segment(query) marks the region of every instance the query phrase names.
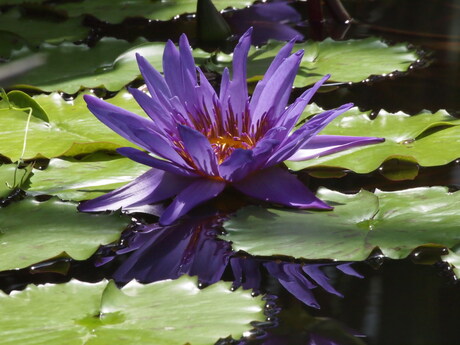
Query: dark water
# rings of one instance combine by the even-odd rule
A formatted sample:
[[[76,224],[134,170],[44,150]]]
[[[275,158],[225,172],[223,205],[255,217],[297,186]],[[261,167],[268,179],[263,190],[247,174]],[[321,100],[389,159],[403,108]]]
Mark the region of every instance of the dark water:
[[[361,344],[346,336],[342,329],[366,335],[361,341],[369,345],[458,345],[460,325],[460,287],[445,264],[440,263],[439,254],[443,251],[438,248],[404,260],[386,260],[378,257],[356,265],[356,269],[365,277],[360,279],[331,271],[332,283],[345,297],[339,298],[317,288],[314,293],[321,305],[320,311],[305,306],[284,290],[279,283],[264,272],[262,289],[278,296],[277,304],[283,311],[276,316],[278,327],[267,330],[271,338],[254,340],[253,344],[308,344],[312,330],[333,337],[342,345]],[[332,92],[316,95],[314,101],[324,107],[335,107],[347,102],[353,102],[362,109],[397,111],[401,110],[413,114],[423,109],[431,110],[448,109],[456,115],[460,114],[460,1],[448,0],[394,0],[378,1],[348,0],[343,2],[356,22],[350,26],[335,23],[329,20],[321,25],[307,25],[297,27],[309,37],[320,39],[328,36],[345,39],[378,36],[389,42],[408,42],[422,52],[428,67],[420,66],[394,78],[372,78],[371,82],[343,86]],[[454,190],[460,189],[460,163],[454,162],[445,167],[421,168],[418,177],[412,181],[393,182],[387,180],[377,172],[365,175],[349,174],[340,179],[310,179],[312,190],[320,185],[344,192],[355,192],[362,188],[392,190],[425,186],[442,185]],[[94,268],[93,260],[83,263],[62,259],[49,266],[44,266],[32,272],[27,270],[0,273],[0,287],[7,291],[24,288],[27,283],[62,282],[74,277],[86,281],[97,281],[104,277],[109,278],[118,266],[128,256],[122,256],[105,266]],[[195,25],[193,19],[182,19],[176,22],[146,24],[143,20],[129,22],[131,31],[126,31],[126,25],[110,26],[95,22],[89,17],[86,24],[97,28],[88,41],[96,40],[100,36],[108,35],[123,38],[136,37],[138,31],[150,25],[156,25],[151,40],[163,40],[172,36],[176,37],[184,31],[191,35]],[[296,4],[300,11],[306,11],[305,3]]]

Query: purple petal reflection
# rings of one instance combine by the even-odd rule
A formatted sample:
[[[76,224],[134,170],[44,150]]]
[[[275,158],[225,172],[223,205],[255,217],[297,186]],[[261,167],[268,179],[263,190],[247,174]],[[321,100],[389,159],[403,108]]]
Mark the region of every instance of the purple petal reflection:
[[[115,281],[125,283],[133,279],[139,280],[140,282],[147,283],[165,279],[175,279],[184,274],[196,275],[203,284],[211,284],[220,280],[232,253],[230,243],[215,239],[217,232],[215,228],[213,219],[198,220],[194,219],[182,222],[174,226],[162,227],[155,225],[141,226],[129,239],[126,248],[118,251],[119,255],[133,250],[135,252],[125,261],[121,265],[113,276]]]
[[[231,257],[230,262],[234,277],[234,282],[233,286],[236,288],[241,286],[245,289],[251,289],[257,291],[260,289],[262,278],[260,270],[261,266],[260,262],[252,258]]]

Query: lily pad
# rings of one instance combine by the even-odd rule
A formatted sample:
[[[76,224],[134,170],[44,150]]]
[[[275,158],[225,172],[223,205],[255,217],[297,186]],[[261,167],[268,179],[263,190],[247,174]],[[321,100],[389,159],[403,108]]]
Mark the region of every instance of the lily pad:
[[[311,167],[331,167],[349,169],[359,173],[366,173],[376,170],[383,163],[392,159],[415,163],[426,167],[444,165],[460,157],[460,120],[450,115],[444,110],[433,113],[425,111],[417,115],[411,116],[401,112],[395,113],[389,113],[382,110],[374,120],[369,119],[369,112],[364,113],[353,107],[351,110],[336,119],[323,130],[320,134],[329,135],[360,136],[379,137],[385,138],[385,142],[373,145],[358,147],[318,158],[305,161],[286,161],[288,167],[293,170],[299,170]]]
[[[294,87],[304,87],[314,83],[327,74],[331,74],[330,81],[341,82],[358,82],[366,79],[371,75],[377,75],[388,74],[395,71],[406,71],[418,58],[417,54],[409,49],[403,44],[390,46],[378,39],[373,37],[359,40],[335,41],[329,38],[321,42],[308,41],[294,45],[293,52],[304,48],[305,54],[301,62],[299,70],[294,83]],[[248,77],[254,81],[262,78],[269,65],[285,42],[271,41],[266,45],[259,48],[251,47],[247,64],[248,72]],[[225,66],[231,68],[232,55],[220,53],[208,63],[208,68],[221,72]]]
[[[68,2],[55,6],[58,8],[67,12],[69,16],[78,16],[84,14],[90,14],[105,22],[114,23],[119,23],[128,17],[141,17],[153,20],[169,20],[176,16],[186,13],[195,13],[197,0],[125,0],[99,0],[97,1],[85,0],[82,2]],[[252,4],[253,0],[212,0],[218,10],[224,9],[228,7],[237,8],[243,8]]]
[[[107,244],[117,239],[122,231],[130,221],[129,217],[122,216],[118,214],[106,215],[85,214],[77,212],[75,203],[63,202],[55,198],[42,202],[29,198],[0,209],[0,270],[6,270],[26,267],[58,255],[64,251],[73,258],[77,260],[84,260],[91,256],[101,244]]]
[[[93,284],[82,283],[74,280],[66,284],[57,285],[29,286],[26,290],[15,293],[10,296],[0,293],[3,313],[0,317],[0,328],[3,344],[50,344],[88,345],[117,344],[146,344],[169,345],[183,344],[198,345],[212,345],[220,338],[225,338],[230,335],[238,340],[244,332],[251,329],[250,321],[263,321],[265,317],[262,312],[264,303],[261,297],[251,297],[250,292],[241,290],[230,292],[230,284],[219,282],[202,290],[198,289],[196,279],[184,276],[177,280],[167,280],[147,285],[131,282],[119,291],[113,282]]]
[[[31,178],[31,185],[28,192],[32,194],[46,194],[55,195],[64,200],[71,200],[78,201],[95,198],[121,186],[133,180],[149,169],[149,167],[135,162],[127,158],[121,158],[118,156],[110,156],[102,154],[88,156],[81,160],[71,159],[52,159],[45,170],[41,170],[35,169],[33,178]]]
[[[135,79],[139,72],[133,76],[129,75],[122,84],[117,80],[111,81],[111,77],[103,79],[103,77],[115,69],[116,71],[115,61],[117,57],[131,47],[140,43],[138,42],[133,44],[126,41],[112,38],[102,38],[95,46],[90,48],[86,44],[76,45],[71,43],[65,42],[59,45],[42,44],[38,51],[46,55],[47,59],[47,63],[31,70],[26,74],[16,80],[12,88],[29,88],[36,89],[48,92],[57,91],[62,91],[71,94],[75,93],[84,87],[93,88],[105,86],[110,90],[119,90],[127,83]],[[23,49],[12,54],[11,60],[15,60],[30,54],[28,50]]]
[[[110,38],[102,38],[92,49],[85,45],[75,45],[67,42],[57,46],[43,44],[38,51],[47,54],[47,63],[32,70],[15,81],[14,87],[37,89],[45,92],[60,91],[70,94],[74,94],[83,88],[97,88],[102,87],[110,91],[118,91],[140,76],[135,54],[138,53],[145,57],[157,70],[162,71],[162,59],[165,43],[161,42],[147,43],[140,39],[133,43],[128,43],[127,41]],[[199,49],[195,49],[194,54],[197,64],[209,57],[209,54]],[[24,49],[13,54],[13,59],[18,59],[30,53]]]
[[[39,157],[51,158],[61,156],[72,156],[94,152],[98,150],[114,150],[119,147],[126,146],[133,146],[133,144],[119,136],[97,120],[87,108],[81,94],[73,101],[65,101],[57,92],[50,95],[39,95],[30,100],[33,110],[28,129],[25,154],[22,159],[33,159]],[[28,112],[9,108],[0,108],[0,118],[3,123],[8,123],[7,127],[1,127],[0,134],[3,139],[0,143],[0,153],[14,161],[18,160],[21,156],[23,147],[25,130],[27,125]],[[124,91],[108,101],[131,111],[145,115],[129,93]],[[40,108],[45,112],[49,121],[43,120],[43,113],[36,110]]]
[[[308,259],[328,259],[350,261],[366,259],[374,248],[378,247],[387,257],[398,259],[404,258],[416,247],[426,244],[436,244],[452,248],[460,243],[460,215],[458,211],[460,200],[460,192],[450,193],[443,187],[409,189],[395,192],[377,191],[373,193],[364,190],[354,195],[348,195],[321,188],[317,196],[335,207],[333,211],[319,212],[299,210],[267,209],[256,207],[248,207],[239,211],[223,225],[229,234],[224,239],[231,241],[235,250],[243,250],[253,255],[269,256],[274,255],[283,255]]]
[[[15,188],[24,188],[24,186],[28,181],[29,176],[31,168],[22,169],[18,169],[17,164],[4,164],[0,166],[0,199],[4,198],[11,194]]]
[[[13,33],[23,38],[32,46],[37,46],[44,42],[54,44],[58,44],[64,41],[72,42],[83,39],[89,34],[89,27],[82,26],[82,18],[74,18],[64,21],[52,21],[49,19],[40,19],[36,18],[22,17],[17,9],[13,9],[0,15],[0,31]]]

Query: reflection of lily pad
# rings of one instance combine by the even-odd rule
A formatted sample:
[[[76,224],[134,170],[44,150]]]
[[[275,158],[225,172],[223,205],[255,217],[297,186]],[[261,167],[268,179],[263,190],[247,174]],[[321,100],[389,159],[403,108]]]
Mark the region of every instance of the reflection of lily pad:
[[[32,112],[32,116],[28,129],[26,149],[23,159],[32,159],[39,156],[50,158],[64,155],[69,156],[94,152],[98,150],[112,150],[122,146],[134,146],[101,123],[90,113],[81,95],[73,101],[65,102],[59,94],[55,93],[50,95],[39,95],[30,100],[32,108],[40,106],[46,114],[49,120],[44,122],[42,113],[35,117],[36,111]],[[24,139],[24,132],[26,127],[28,115],[25,111],[3,108],[0,112],[0,118],[4,123],[8,123],[8,127],[0,129],[0,134],[3,139],[0,143],[0,153],[14,161],[20,158],[22,151]],[[131,95],[126,92],[120,92],[117,96],[109,100],[109,102],[143,115],[143,112],[134,100]]]
[[[362,191],[355,195],[348,195],[324,189],[317,196],[335,207],[333,211],[325,212],[318,212],[295,210],[264,209],[256,207],[249,207],[241,210],[224,225],[229,234],[224,238],[233,242],[234,249],[246,251],[251,254],[267,256],[274,255],[285,255],[301,258],[312,259],[365,260],[375,247],[379,247],[386,256],[393,258],[404,258],[414,249],[421,245],[431,243],[442,245],[450,248],[460,243],[460,215],[457,208],[460,203],[460,192],[448,193],[446,188],[439,187],[410,189],[394,192],[386,192],[378,191],[374,194],[367,191]]]
[[[359,173],[368,173],[378,168],[382,163],[391,159],[395,159],[417,163],[422,166],[436,166],[446,164],[460,157],[460,120],[451,116],[444,111],[439,111],[433,114],[426,111],[414,116],[410,116],[401,112],[394,114],[382,111],[378,115],[376,119],[370,120],[368,114],[360,112],[356,107],[335,120],[320,133],[325,135],[366,136],[385,138],[385,142],[377,144],[355,148],[311,160],[295,162],[286,162],[289,168],[296,170],[312,167],[333,167],[349,169]]]
[[[57,255],[64,251],[76,260],[84,260],[91,256],[101,244],[106,244],[116,240],[124,227],[129,223],[130,219],[116,214],[110,215],[97,215],[78,213],[74,203],[65,203],[56,199],[52,199],[44,202],[39,202],[32,199],[25,199],[0,209],[0,270],[4,270],[25,267]]]
[[[95,155],[86,157],[82,160],[68,159],[52,159],[45,170],[34,170],[34,175],[31,180],[31,186],[28,190],[29,193],[38,194],[47,194],[56,195],[65,200],[73,200],[78,201],[86,199],[91,199],[104,194],[133,180],[149,169],[149,167],[135,162],[127,158],[113,157],[105,155]]]
[[[56,6],[58,8],[67,12],[69,16],[78,16],[84,14],[90,14],[103,21],[111,23],[118,23],[129,17],[141,17],[153,20],[168,20],[180,14],[196,12],[196,6],[197,0],[108,0],[100,0],[96,1],[88,0],[81,2],[67,2]],[[229,7],[242,8],[250,5],[254,1],[250,0],[213,0],[214,5],[220,10]]]
[[[304,49],[305,53],[301,63],[300,68],[294,83],[295,87],[303,87],[314,83],[327,74],[331,74],[330,81],[343,82],[358,82],[364,80],[371,75],[387,74],[397,70],[404,71],[418,58],[415,52],[411,51],[402,44],[389,46],[376,38],[369,38],[361,40],[334,41],[330,38],[320,42],[309,41],[295,45],[293,51]],[[259,48],[252,48],[249,54],[248,67],[248,78],[260,79],[277,53],[285,43],[273,41],[268,44]],[[220,71],[225,67],[231,67],[232,56],[220,52],[216,59],[209,63],[208,67]]]
[[[173,345],[180,344],[203,345],[213,344],[220,338],[225,338],[230,335],[237,340],[244,332],[251,329],[250,321],[265,320],[262,312],[264,301],[259,297],[251,297],[250,292],[240,290],[229,292],[229,284],[221,282],[200,290],[197,287],[196,279],[184,276],[177,280],[162,281],[147,285],[132,282],[120,290],[112,282],[108,283],[89,284],[75,281],[59,285],[30,286],[25,290],[10,296],[0,293],[2,312],[0,319],[0,331],[2,335],[2,344],[8,345],[17,344],[25,345],[40,344],[100,345],[105,344],[144,344]]]

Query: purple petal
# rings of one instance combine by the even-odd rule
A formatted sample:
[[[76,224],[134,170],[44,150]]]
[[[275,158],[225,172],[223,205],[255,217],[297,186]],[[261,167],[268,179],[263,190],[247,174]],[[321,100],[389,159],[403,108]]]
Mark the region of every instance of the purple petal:
[[[164,77],[171,91],[172,95],[182,96],[182,76],[180,72],[180,56],[178,51],[172,41],[168,40],[165,47],[163,55],[163,69]]]
[[[335,136],[333,135],[318,135],[313,138],[296,152],[293,156],[289,157],[288,160],[299,161],[316,158],[345,150],[354,147],[378,143],[385,141],[385,138],[367,137]]]
[[[230,83],[230,80],[229,71],[227,67],[225,67],[223,71],[222,76],[220,87],[220,91],[219,98],[221,102],[221,103],[225,103],[228,95],[228,91]]]
[[[320,200],[305,186],[293,175],[287,171],[277,167],[273,167],[254,173],[248,177],[240,181],[233,183],[233,186],[245,194],[258,199],[294,207],[304,208],[333,209]]]
[[[232,101],[232,108],[235,114],[242,116],[245,110],[247,100],[248,96],[246,74],[246,66],[247,58],[251,43],[251,39],[252,27],[246,31],[246,33],[240,38],[239,42],[235,48],[233,55],[233,63],[232,80],[229,86],[229,96]],[[227,100],[221,100],[223,104]]]
[[[185,189],[180,192],[168,207],[160,218],[160,224],[165,225],[171,224],[177,219],[186,213],[194,207],[202,203],[215,197],[222,192],[225,187],[226,183],[209,179],[197,179]]]
[[[191,52],[191,48],[186,35],[182,34],[179,41],[180,71],[176,71],[176,73],[180,73],[182,78],[181,83],[182,90],[181,95],[182,95],[181,100],[185,103],[189,105],[196,104],[197,100],[195,91],[195,87],[197,84],[196,72],[196,68],[194,60]],[[191,111],[194,109],[188,109]]]
[[[219,172],[221,177],[228,181],[235,181],[240,179],[245,176],[240,176],[238,172],[243,170],[247,164],[253,161],[253,153],[251,150],[247,150],[238,148],[233,151],[231,155],[219,166]]]
[[[329,278],[325,275],[325,273],[321,271],[320,267],[325,266],[321,264],[307,264],[302,267],[303,271],[314,281],[321,287],[328,292],[332,294],[334,294],[340,297],[344,296],[336,290],[329,282]]]
[[[167,129],[175,128],[175,123],[174,119],[170,116],[170,112],[160,103],[140,90],[133,88],[129,88],[129,91],[133,96],[136,101],[142,108],[145,112],[154,122],[156,131],[165,135]]]
[[[327,111],[315,116],[285,140],[279,147],[276,153],[272,155],[272,156],[266,166],[273,166],[289,158],[312,138],[316,135],[333,120],[338,116],[350,109],[354,104],[346,104],[339,107],[339,108]]]
[[[275,72],[280,66],[282,63],[289,55],[295,42],[295,38],[288,43],[282,47],[272,62],[270,66],[267,70],[262,80],[258,82],[252,95],[250,103],[250,107],[251,113],[253,113],[259,101],[260,97],[268,82]]]
[[[83,96],[87,104],[89,110],[103,123],[114,131],[128,140],[138,145],[143,148],[148,150],[149,144],[143,140],[140,139],[136,133],[139,128],[144,128],[145,131],[151,133],[155,133],[155,125],[149,120],[99,99],[93,96],[87,95]]]
[[[117,152],[131,159],[136,162],[162,170],[175,174],[187,177],[199,177],[195,172],[176,165],[168,161],[162,160],[155,158],[144,152],[134,148],[128,147],[121,148],[117,148]]]
[[[329,79],[330,75],[325,75],[322,79],[315,83],[312,87],[307,90],[292,104],[284,111],[278,119],[278,122],[274,125],[286,127],[289,132],[293,129],[303,111],[308,104],[315,93],[321,87],[325,81]]]
[[[185,150],[191,157],[193,161],[196,165],[198,169],[210,176],[219,176],[217,161],[216,156],[212,147],[208,139],[201,133],[187,126],[179,125],[178,128],[179,134],[184,144]]]
[[[138,139],[142,140],[145,146],[146,150],[151,152],[162,158],[169,160],[183,167],[189,167],[182,157],[175,151],[175,146],[171,143],[167,139],[156,133],[150,132],[142,128],[138,128],[140,129],[135,129],[134,133]]]
[[[197,106],[201,113],[207,113],[210,121],[214,126],[216,122],[214,112],[215,107],[220,107],[220,102],[216,93],[214,89],[205,76],[201,69],[197,67],[199,73],[200,79],[200,85],[196,89],[198,100]]]
[[[143,57],[136,52],[136,57],[139,68],[142,75],[150,93],[152,97],[160,93],[170,98],[172,95],[170,90],[163,76]]]
[[[276,116],[281,113],[285,108],[290,95],[292,86],[301,60],[303,56],[303,51],[299,51],[284,60],[276,70],[268,81],[258,97],[257,102],[251,110],[252,118],[252,125],[257,127],[264,115],[268,113],[271,108],[273,108],[273,114]]]
[[[117,210],[125,207],[142,205],[161,201],[171,197],[177,194],[196,180],[194,179],[186,178],[168,173],[161,170],[151,169],[130,183],[122,187],[97,198],[81,203],[78,208],[80,212],[94,212],[110,210]]]

